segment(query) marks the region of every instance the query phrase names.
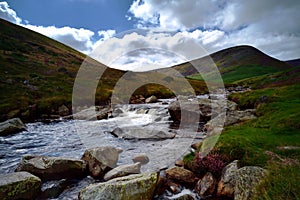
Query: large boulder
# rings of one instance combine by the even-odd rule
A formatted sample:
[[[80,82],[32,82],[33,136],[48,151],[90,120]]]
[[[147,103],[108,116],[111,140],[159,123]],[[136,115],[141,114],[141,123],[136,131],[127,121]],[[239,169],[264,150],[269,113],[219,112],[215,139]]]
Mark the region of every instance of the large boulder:
[[[186,169],[179,167],[176,166],[172,168],[166,170],[166,177],[171,180],[172,180],[185,184],[190,185],[196,182],[196,177],[194,173]]]
[[[29,200],[34,199],[39,195],[41,188],[41,179],[27,172],[15,172],[17,173],[12,173],[1,175],[0,176],[0,199],[2,200],[19,199],[27,199]]]
[[[125,177],[117,178],[111,180],[107,182],[101,183],[92,184],[81,190],[78,196],[80,200],[92,200],[97,199],[114,200],[118,199],[119,200],[149,200],[153,199],[153,197],[157,182],[158,178],[158,173],[147,173],[143,174],[130,175]]]
[[[231,125],[245,121],[256,118],[255,114],[256,110],[254,109],[248,109],[246,110],[237,110],[229,111],[226,113],[226,117],[225,126],[227,126]]]
[[[132,174],[137,174],[141,173],[141,163],[137,162],[139,163],[125,165],[121,165],[111,170],[104,175],[104,180],[107,181],[115,178],[120,177],[126,176]]]
[[[211,116],[211,107],[209,103],[209,100],[201,105],[197,100],[192,100],[194,101],[177,101],[173,102],[168,106],[168,110],[172,120],[175,122],[190,123],[194,123],[199,121],[203,122],[204,121],[205,122],[209,120]]]
[[[226,166],[222,171],[221,179],[218,184],[217,192],[217,196],[222,196],[233,197],[234,195],[234,189],[235,183],[236,173],[238,169],[238,160],[236,160]]]
[[[168,108],[171,118],[175,122],[191,123],[200,122],[207,122],[213,118],[213,120],[224,120],[225,111],[227,111],[226,116],[225,126],[226,126],[241,122],[251,119],[255,118],[255,109],[237,110],[238,106],[235,102],[227,100],[228,101],[223,100],[197,99],[192,99],[190,100],[182,98],[177,101],[171,103]],[[206,125],[210,126],[211,122]]]
[[[266,170],[262,168],[254,166],[247,166],[240,168],[236,173],[236,177],[234,191],[234,199],[237,200],[248,200],[252,199],[255,195],[256,191],[256,187],[266,178],[267,174],[268,174]]]
[[[204,127],[207,131],[211,131],[212,130],[218,126],[222,125],[227,126],[239,123],[256,118],[255,113],[256,110],[254,109],[248,109],[246,110],[227,110],[226,115],[226,117],[225,114],[216,116],[216,117],[207,122]],[[224,122],[224,117],[225,117],[225,121]],[[223,122],[225,123],[220,123]]]
[[[207,173],[206,173],[202,179],[198,181],[196,185],[195,190],[200,197],[203,198],[207,197],[208,196],[213,194],[215,190],[217,183],[217,182],[213,175],[209,172]]]
[[[104,174],[110,170],[116,167],[119,158],[119,154],[123,151],[122,150],[114,147],[109,146],[105,146],[101,147],[97,147],[89,149],[87,149],[84,153],[81,159],[87,162],[89,171],[92,177],[97,178],[103,178]]]
[[[13,118],[0,123],[0,136],[4,136],[17,133],[22,131],[25,130],[25,127],[22,121],[18,118]]]
[[[54,180],[68,178],[78,178],[82,177],[86,175],[86,162],[82,160],[69,158],[59,157],[36,156],[24,156],[18,166],[16,170],[17,172],[22,171],[26,171],[31,173],[39,177],[43,180]]]
[[[165,132],[164,130],[156,129],[152,129],[150,128],[148,129],[144,127],[125,127],[123,128],[117,128],[113,130],[112,134],[120,138],[122,138],[126,140],[136,140],[134,139],[141,140],[159,140],[172,139],[177,135],[173,132]]]

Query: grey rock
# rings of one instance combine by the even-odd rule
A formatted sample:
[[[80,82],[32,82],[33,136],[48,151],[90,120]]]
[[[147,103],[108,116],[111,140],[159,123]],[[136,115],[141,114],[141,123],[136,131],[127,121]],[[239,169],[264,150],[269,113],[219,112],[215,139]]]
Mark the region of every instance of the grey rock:
[[[108,118],[108,114],[111,113],[111,109],[108,107],[101,107],[103,108],[97,107],[92,107],[88,108],[78,108],[76,113],[73,114],[73,118],[79,120],[97,120],[106,119]]]
[[[125,165],[121,165],[111,170],[104,175],[104,180],[107,181],[115,178],[120,177],[126,176],[132,174],[137,174],[141,173],[141,163],[137,162],[139,163]]]
[[[140,165],[144,165],[148,163],[149,161],[149,157],[145,154],[139,154],[135,156],[132,160],[135,164],[136,163],[138,162],[142,164]]]
[[[22,171],[26,171],[31,173],[37,176],[43,180],[54,180],[68,178],[79,178],[85,176],[86,172],[86,163],[82,160],[69,158],[59,157],[36,156],[24,156],[18,166],[16,170],[17,172]]]
[[[202,179],[198,181],[196,185],[195,190],[200,197],[203,198],[207,197],[208,196],[213,194],[215,190],[217,183],[217,182],[213,175],[209,172],[207,173],[206,173]]]
[[[39,193],[41,189],[41,180],[37,177],[27,172],[18,172],[14,173],[4,174],[0,175],[0,199],[4,200],[19,199],[29,199],[27,200],[35,199]]]
[[[156,103],[158,99],[157,98],[157,97],[153,95],[145,99],[145,103]]]
[[[177,135],[174,133],[170,132],[166,132],[162,130],[156,129],[150,129],[138,127],[125,127],[123,128],[117,128],[113,130],[112,134],[124,139],[128,140],[132,140],[136,139],[141,140],[159,140],[172,139]]]
[[[236,178],[234,190],[234,199],[237,200],[248,200],[253,199],[256,193],[256,188],[266,177],[268,173],[265,169],[259,167],[253,166],[247,166],[240,168],[236,173]]]
[[[58,110],[58,114],[61,116],[65,116],[69,115],[70,112],[68,107],[64,105],[63,105],[59,107]]]
[[[231,125],[245,121],[256,118],[255,113],[256,110],[254,109],[246,109],[248,110],[239,111],[241,110],[236,110],[227,112],[226,117],[225,126],[227,126]]]
[[[235,179],[236,173],[238,169],[238,160],[236,160],[226,166],[223,170],[222,172],[221,179],[218,184],[217,192],[217,196],[224,196],[233,197],[234,193]]]
[[[123,151],[119,149],[114,147],[108,146],[104,146],[102,147],[97,147],[89,149],[87,149],[84,153],[82,157],[83,160],[87,162],[89,171],[92,177],[97,178],[102,178],[106,172],[107,172],[115,167],[118,161],[119,157],[119,154]]]
[[[184,184],[191,184],[195,183],[196,179],[196,177],[194,173],[186,169],[179,167],[176,166],[172,168],[166,170],[166,177],[171,180],[177,181]]]
[[[22,131],[25,130],[25,127],[22,121],[18,118],[13,118],[0,123],[0,136],[4,136],[17,133]]]
[[[117,178],[111,180],[107,182],[101,183],[92,184],[81,190],[78,196],[80,200],[92,200],[96,199],[115,200],[149,200],[153,199],[154,192],[157,184],[158,177],[158,173],[147,173],[143,174],[130,175],[125,177]]]
[[[67,179],[63,179],[61,180],[47,181],[45,184],[44,182],[41,189],[41,193],[38,199],[45,199],[58,198],[59,196],[68,186],[69,185]]]

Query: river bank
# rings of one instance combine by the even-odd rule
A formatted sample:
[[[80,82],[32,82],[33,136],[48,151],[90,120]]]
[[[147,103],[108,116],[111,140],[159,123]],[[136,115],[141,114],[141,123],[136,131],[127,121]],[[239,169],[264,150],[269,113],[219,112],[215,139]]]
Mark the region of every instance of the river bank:
[[[265,127],[261,127],[260,124],[267,124],[269,118],[275,116],[274,113],[270,113],[266,112],[274,102],[281,103],[281,101],[285,102],[287,98],[278,98],[278,90],[262,90],[250,92],[242,95],[235,94],[229,98],[233,99],[237,99],[238,106],[249,108],[250,103],[252,103],[253,107],[256,102],[256,113],[258,117],[246,122],[240,123],[237,125],[227,127],[223,132],[220,139],[212,153],[217,153],[227,158],[231,161],[237,159],[239,160],[241,170],[244,166],[255,165],[268,169],[271,179],[274,180],[275,185],[270,188],[275,187],[279,180],[284,181],[295,181],[298,179],[292,180],[273,174],[275,172],[279,172],[297,174],[293,169],[296,169],[299,165],[295,156],[299,150],[291,148],[280,148],[278,147],[293,146],[297,146],[298,136],[293,134],[289,135],[289,137],[277,135],[275,136],[272,134],[273,130]],[[155,121],[155,126],[163,124],[163,126],[170,128],[170,119],[166,124],[162,123],[162,120],[154,120],[158,117],[152,118],[147,118],[148,113],[155,113],[153,109],[154,104],[151,104],[152,108],[142,109],[143,111],[138,109],[134,109],[131,111],[141,113],[139,114],[130,113],[132,118],[139,116],[136,120],[143,127],[149,126],[149,121],[146,120]],[[88,177],[78,182],[71,182],[72,187],[64,191],[58,199],[68,196],[73,196],[76,200],[79,190],[92,183],[94,179]],[[178,191],[174,185],[174,177],[172,183],[172,184],[167,185],[166,190],[162,192],[162,196],[156,196],[156,198],[179,198],[178,194],[187,196],[187,187],[181,187],[184,185],[179,181]],[[108,120],[101,120],[95,122],[91,121],[86,123],[87,126],[80,129],[81,131],[86,130],[86,135],[93,136],[108,125],[107,123],[105,123],[100,126],[95,125],[100,122],[110,122],[109,124],[113,124],[109,120],[117,120],[113,122],[119,125],[122,124],[118,120],[112,118]],[[123,144],[132,144],[137,142],[139,140],[124,140],[118,136],[118,138],[111,134],[112,130],[104,133],[105,137],[102,137],[104,143],[109,145],[111,141],[118,141]],[[14,145],[8,142],[14,137],[19,138],[15,143],[17,148],[12,152],[22,152],[21,148],[16,144],[22,141],[27,137],[26,132],[22,132],[8,137],[7,140],[1,140],[1,145],[3,145],[3,141],[7,141],[8,145],[0,149],[2,150],[7,148]],[[121,154],[130,152],[141,153],[141,149],[137,152],[136,149],[132,149],[127,146],[120,155],[120,160],[123,160],[117,164],[120,165],[128,164],[129,160],[131,162],[132,157],[124,156]],[[199,161],[196,149],[196,152],[185,157],[184,162],[185,169],[192,171],[191,162]],[[75,157],[79,158],[83,153],[86,148],[82,145],[82,149],[77,151],[76,156],[68,154],[72,152],[71,147],[70,149],[66,148],[67,153],[62,156],[69,155],[66,157]],[[144,150],[153,147],[153,141],[139,141],[139,147],[141,144]],[[12,172],[17,164],[22,154],[22,153],[18,155],[18,159],[15,159],[15,163],[10,166],[6,167],[6,172]],[[51,149],[53,154],[50,156],[56,156],[64,149],[63,145],[55,154],[55,148],[50,146],[46,148]],[[74,123],[74,121],[65,121],[59,123],[47,124],[47,130],[51,129],[51,127],[61,123]],[[242,100],[243,96],[250,97],[256,96],[252,102]],[[280,120],[285,113],[291,113],[291,110],[283,109],[279,111],[281,114]],[[167,116],[166,113],[168,105],[164,105],[164,109],[160,110],[162,115]],[[268,102],[263,102],[257,103],[258,102],[265,98],[259,98],[262,96],[267,96]],[[10,157],[8,153],[2,153],[1,159]],[[196,176],[199,180],[197,182],[204,179],[206,173],[200,176]],[[67,139],[66,135],[61,135],[59,141],[63,141]],[[128,125],[129,119],[126,113],[127,118],[124,118],[124,125]],[[293,87],[283,89],[283,91],[290,90],[290,92],[295,91]],[[148,170],[143,165],[140,172],[144,173]],[[167,169],[173,168],[175,159],[171,165],[164,167]],[[98,145],[94,140],[88,140],[91,144]],[[286,126],[280,129],[285,133],[287,133]],[[66,132],[70,133],[70,126],[66,126]],[[287,162],[286,157],[295,161],[296,162]],[[264,185],[269,187],[269,177]],[[264,154],[268,150],[276,154]],[[82,136],[77,136],[77,140],[80,141]],[[275,93],[277,95],[277,99],[273,99]],[[92,132],[92,127],[97,130]],[[172,193],[172,188],[177,190]],[[73,148],[80,146],[75,144]],[[190,187],[190,191],[196,190]],[[197,193],[191,193],[190,197]],[[272,124],[275,128],[278,125]],[[48,157],[51,154],[45,153]],[[139,105],[133,105],[137,108]],[[159,119],[168,119],[163,117]],[[23,134],[24,138],[19,136]],[[271,159],[272,158],[271,162],[266,162]],[[36,138],[35,134],[31,135]],[[42,140],[42,132],[40,132]],[[50,136],[48,140],[52,140]],[[293,192],[295,188],[291,188]],[[294,98],[291,95],[290,99]],[[53,131],[52,136],[56,131]],[[144,118],[140,119],[142,115]],[[151,144],[147,146],[146,143]],[[262,153],[257,154],[258,151]],[[2,164],[1,169],[4,168]],[[277,186],[275,191],[278,190]],[[41,154],[39,151],[37,154]],[[205,171],[209,172],[211,171],[207,170]],[[198,198],[195,195],[194,198]],[[72,134],[73,136],[77,134]],[[42,144],[41,141],[38,142]]]

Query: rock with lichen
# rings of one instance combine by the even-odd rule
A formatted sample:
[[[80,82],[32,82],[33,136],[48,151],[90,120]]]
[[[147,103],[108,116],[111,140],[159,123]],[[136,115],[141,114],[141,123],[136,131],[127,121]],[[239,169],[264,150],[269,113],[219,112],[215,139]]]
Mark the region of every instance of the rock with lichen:
[[[128,200],[149,200],[153,199],[154,192],[157,184],[158,177],[158,173],[154,172],[155,173],[148,173],[132,175],[127,176],[113,179],[109,181],[101,183],[92,184],[81,190],[78,196],[79,200],[89,200],[100,199],[113,200],[117,199]]]
[[[2,200],[19,199],[29,199],[27,200],[35,199],[39,193],[41,189],[41,179],[27,172],[15,172],[17,173],[12,173],[0,175],[0,199]]]

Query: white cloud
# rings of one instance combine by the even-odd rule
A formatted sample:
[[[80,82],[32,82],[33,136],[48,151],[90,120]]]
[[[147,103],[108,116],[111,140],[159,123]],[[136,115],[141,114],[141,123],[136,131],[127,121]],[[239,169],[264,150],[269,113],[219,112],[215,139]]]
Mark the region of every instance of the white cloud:
[[[199,42],[206,47],[209,52],[216,51],[228,47],[243,44],[251,45],[263,50],[270,55],[279,59],[285,60],[299,57],[300,53],[300,28],[299,24],[300,18],[299,12],[300,8],[300,2],[292,0],[263,0],[244,1],[234,0],[191,0],[187,1],[175,0],[167,0],[163,1],[157,0],[135,0],[132,4],[129,10],[131,17],[137,18],[139,27],[159,27],[174,30],[181,30],[191,37],[200,39]]]
[[[182,29],[180,30],[194,28],[201,26],[207,26],[214,21],[215,10],[217,12],[218,6],[222,4],[223,0],[219,1],[195,0],[183,1],[175,0],[167,0],[163,1],[159,0],[135,0],[130,7],[129,11],[135,18],[139,19],[139,23],[146,26],[150,24],[154,24],[158,25],[162,28],[174,29],[175,30]]]
[[[48,26],[48,27],[29,25],[22,25],[25,27],[32,30],[42,34],[59,41],[72,47],[82,52],[87,53],[91,52],[93,49],[93,44],[92,40],[91,40],[95,33],[91,31],[83,28],[77,29],[69,27],[63,27],[59,28],[54,26]]]
[[[22,21],[22,19],[18,17],[15,11],[9,7],[8,3],[6,2],[0,2],[0,18],[4,19],[13,23],[20,24]]]
[[[110,30],[103,31],[105,30],[98,31],[98,36],[100,36],[103,41],[108,39],[115,35],[116,33],[116,31],[114,30],[108,29]]]
[[[99,47],[95,49],[91,55],[92,57],[109,66],[114,68],[138,71],[144,71],[144,67],[153,66],[157,68],[167,67],[194,59],[207,55],[207,53],[203,47],[202,49],[203,44],[208,45],[214,44],[224,33],[220,31],[206,31],[196,30],[192,32],[168,32],[160,30],[152,30],[140,32],[134,29],[132,32],[128,33],[121,37],[114,37],[101,43]]]
[[[95,37],[94,39],[95,33],[89,29],[79,28],[79,29],[66,26],[65,27],[47,26],[38,26],[30,24],[27,20],[22,20],[13,9],[10,8],[7,2],[0,2],[0,18],[2,18],[9,21],[27,28],[61,42],[72,47],[77,50],[82,52],[86,54],[90,54],[93,51],[94,47],[107,39],[111,37],[116,33],[115,30],[103,30],[98,32],[99,40],[95,42]]]

